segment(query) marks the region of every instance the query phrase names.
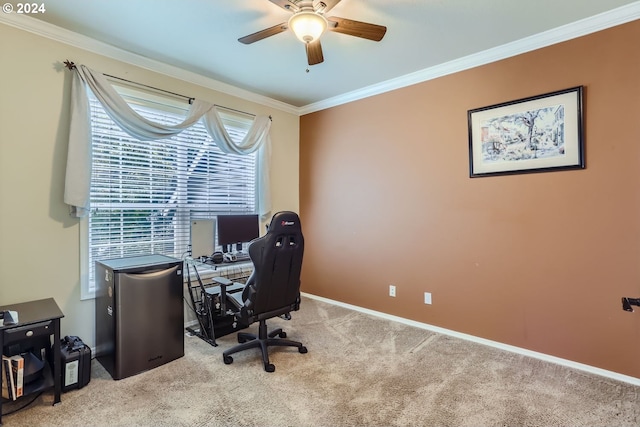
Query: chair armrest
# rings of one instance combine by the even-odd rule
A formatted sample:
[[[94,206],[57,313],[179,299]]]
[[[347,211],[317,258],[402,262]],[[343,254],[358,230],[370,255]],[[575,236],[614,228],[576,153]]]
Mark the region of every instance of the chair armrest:
[[[226,290],[227,286],[231,285],[232,283],[230,280],[224,277],[214,277],[213,280],[214,282],[219,284],[220,288],[220,309],[222,313],[226,313]]]
[[[241,283],[235,283],[225,277],[213,277],[212,279],[218,286],[207,289],[207,293],[215,293],[216,288],[219,286],[220,291],[220,306],[221,312],[225,313],[227,310],[227,296],[231,297],[233,301],[230,301],[237,311],[242,304],[241,291],[245,285]]]
[[[229,286],[233,283],[232,281],[225,277],[212,277],[213,281],[220,285],[222,289],[223,287]]]
[[[227,294],[241,293],[245,286],[245,285],[240,283],[233,283],[226,285],[227,284],[210,286],[205,289],[206,293],[210,295],[219,295],[224,287]]]

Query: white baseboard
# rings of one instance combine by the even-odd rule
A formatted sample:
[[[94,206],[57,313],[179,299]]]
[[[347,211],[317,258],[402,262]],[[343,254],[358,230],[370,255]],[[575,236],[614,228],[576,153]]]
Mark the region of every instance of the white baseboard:
[[[494,341],[424,323],[419,322],[388,314],[341,302],[303,292],[302,295],[306,297],[367,314],[419,328],[466,340],[522,355],[553,363],[560,365],[631,384],[636,386],[640,386],[640,378],[633,377],[565,359]]]

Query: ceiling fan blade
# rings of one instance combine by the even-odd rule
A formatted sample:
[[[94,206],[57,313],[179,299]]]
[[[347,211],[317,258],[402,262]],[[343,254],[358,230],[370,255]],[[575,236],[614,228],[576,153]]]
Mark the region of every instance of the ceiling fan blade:
[[[338,4],[341,0],[317,0],[315,1],[314,2],[314,9],[318,12],[324,14],[331,10],[332,8]]]
[[[336,17],[327,18],[329,22],[328,29],[332,31],[375,41],[380,41],[385,35],[387,28],[384,26],[357,21]]]
[[[321,44],[319,39],[314,42],[308,43],[305,44],[306,48],[306,52],[308,61],[308,65],[315,65],[323,62],[324,61],[322,49]]]
[[[287,23],[281,23],[281,24],[268,28],[246,36],[239,38],[238,41],[244,44],[250,44],[271,36],[278,34],[287,30],[288,28]]]
[[[298,12],[299,8],[294,1],[286,0],[269,0],[269,1],[278,6],[286,10],[293,12]]]

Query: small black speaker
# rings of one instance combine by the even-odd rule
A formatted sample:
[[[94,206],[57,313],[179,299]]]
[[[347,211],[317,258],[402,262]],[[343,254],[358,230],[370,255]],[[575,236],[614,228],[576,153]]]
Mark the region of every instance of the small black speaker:
[[[23,384],[28,384],[40,378],[44,369],[44,361],[40,360],[37,356],[30,352],[28,352],[23,354],[24,362],[23,380]]]

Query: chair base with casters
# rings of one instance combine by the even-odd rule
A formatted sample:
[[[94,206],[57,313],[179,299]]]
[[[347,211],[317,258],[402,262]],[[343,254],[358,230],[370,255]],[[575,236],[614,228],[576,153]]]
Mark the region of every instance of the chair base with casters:
[[[252,348],[261,348],[262,356],[265,371],[270,372],[275,372],[275,366],[269,362],[268,348],[272,346],[289,346],[298,348],[299,353],[307,353],[307,349],[302,343],[286,339],[286,333],[280,328],[268,332],[266,320],[259,320],[259,328],[258,335],[242,332],[238,332],[238,341],[240,344],[228,350],[223,352],[223,360],[225,364],[229,364],[233,363],[232,354]]]

